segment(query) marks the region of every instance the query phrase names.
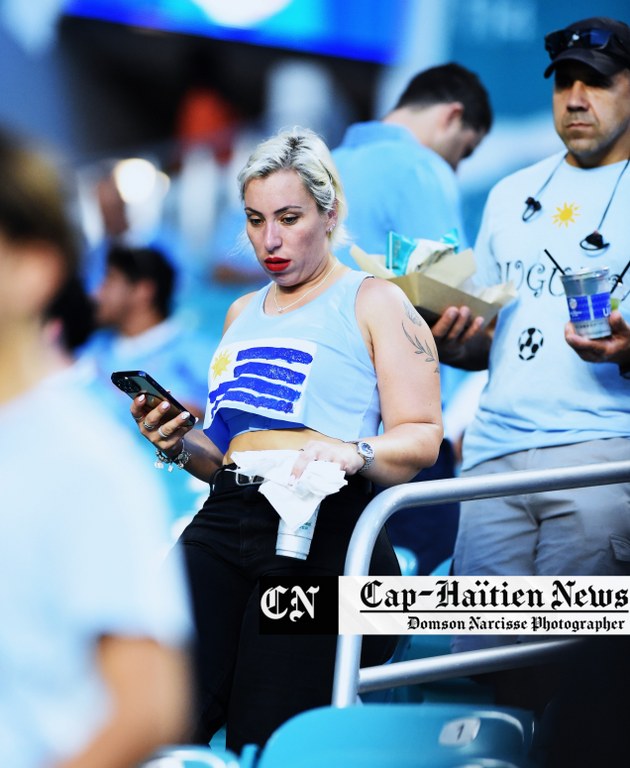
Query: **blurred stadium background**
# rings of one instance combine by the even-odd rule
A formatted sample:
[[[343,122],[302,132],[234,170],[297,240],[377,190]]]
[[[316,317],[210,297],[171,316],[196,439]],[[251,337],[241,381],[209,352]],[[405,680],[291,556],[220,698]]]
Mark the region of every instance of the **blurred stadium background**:
[[[490,91],[497,121],[491,135],[461,170],[469,234],[473,236],[488,187],[500,176],[545,154],[558,146],[550,121],[550,83],[542,78],[546,57],[542,42],[545,33],[575,19],[597,14],[628,18],[628,0],[555,0],[345,0],[109,0],[2,0],[0,7],[0,121],[47,143],[78,169],[103,158],[150,153],[163,163],[172,163],[174,145],[195,118],[215,130],[218,152],[231,140],[228,129],[248,123],[273,129],[278,121],[303,114],[334,146],[348,121],[380,116],[388,109],[409,76],[423,67],[454,59],[478,72]],[[192,104],[197,91],[206,90],[207,102]]]

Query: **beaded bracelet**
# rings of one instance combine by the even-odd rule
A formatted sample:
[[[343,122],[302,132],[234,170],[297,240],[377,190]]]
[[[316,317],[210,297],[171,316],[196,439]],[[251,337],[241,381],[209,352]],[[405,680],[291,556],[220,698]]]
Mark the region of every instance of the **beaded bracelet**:
[[[173,465],[183,469],[191,457],[191,453],[186,448],[184,440],[182,438],[182,448],[179,454],[172,458],[167,455],[160,449],[156,447],[156,460],[154,463],[155,468],[160,469],[164,469],[167,465],[169,473],[173,471]]]

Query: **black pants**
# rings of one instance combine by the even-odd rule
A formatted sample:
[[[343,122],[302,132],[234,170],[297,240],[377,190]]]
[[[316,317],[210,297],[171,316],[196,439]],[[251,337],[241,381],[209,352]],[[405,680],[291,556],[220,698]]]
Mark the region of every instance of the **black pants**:
[[[362,477],[351,478],[349,485],[322,501],[308,558],[303,561],[274,554],[279,516],[255,486],[236,487],[233,474],[220,469],[215,479],[214,490],[181,537],[190,584],[198,638],[197,653],[198,711],[195,741],[205,744],[222,725],[227,724],[227,747],[237,752],[247,743],[263,744],[276,728],[293,715],[310,708],[330,704],[337,636],[317,635],[260,635],[258,579],[268,576],[342,575],[348,543],[358,517],[371,497],[371,486]],[[385,531],[381,532],[372,556],[371,573],[382,575],[399,575],[398,563]],[[362,665],[382,664],[394,651],[396,638],[372,636],[365,639]]]

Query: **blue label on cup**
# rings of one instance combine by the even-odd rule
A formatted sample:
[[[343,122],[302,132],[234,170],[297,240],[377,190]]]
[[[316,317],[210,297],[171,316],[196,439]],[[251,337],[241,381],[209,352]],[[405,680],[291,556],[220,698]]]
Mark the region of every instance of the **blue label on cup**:
[[[569,310],[570,318],[573,323],[580,323],[607,318],[610,314],[610,292],[606,292],[585,296],[571,296],[567,298]]]

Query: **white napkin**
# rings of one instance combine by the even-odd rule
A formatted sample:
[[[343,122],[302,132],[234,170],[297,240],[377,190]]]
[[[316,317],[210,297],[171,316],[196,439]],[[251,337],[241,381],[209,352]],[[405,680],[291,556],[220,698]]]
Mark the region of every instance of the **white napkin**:
[[[241,474],[266,478],[258,488],[276,510],[289,529],[293,532],[311,518],[323,498],[337,491],[348,483],[344,473],[336,462],[315,460],[309,463],[301,476],[297,481],[291,475],[291,471],[299,454],[298,450],[264,450],[237,452],[232,453],[232,458]]]

